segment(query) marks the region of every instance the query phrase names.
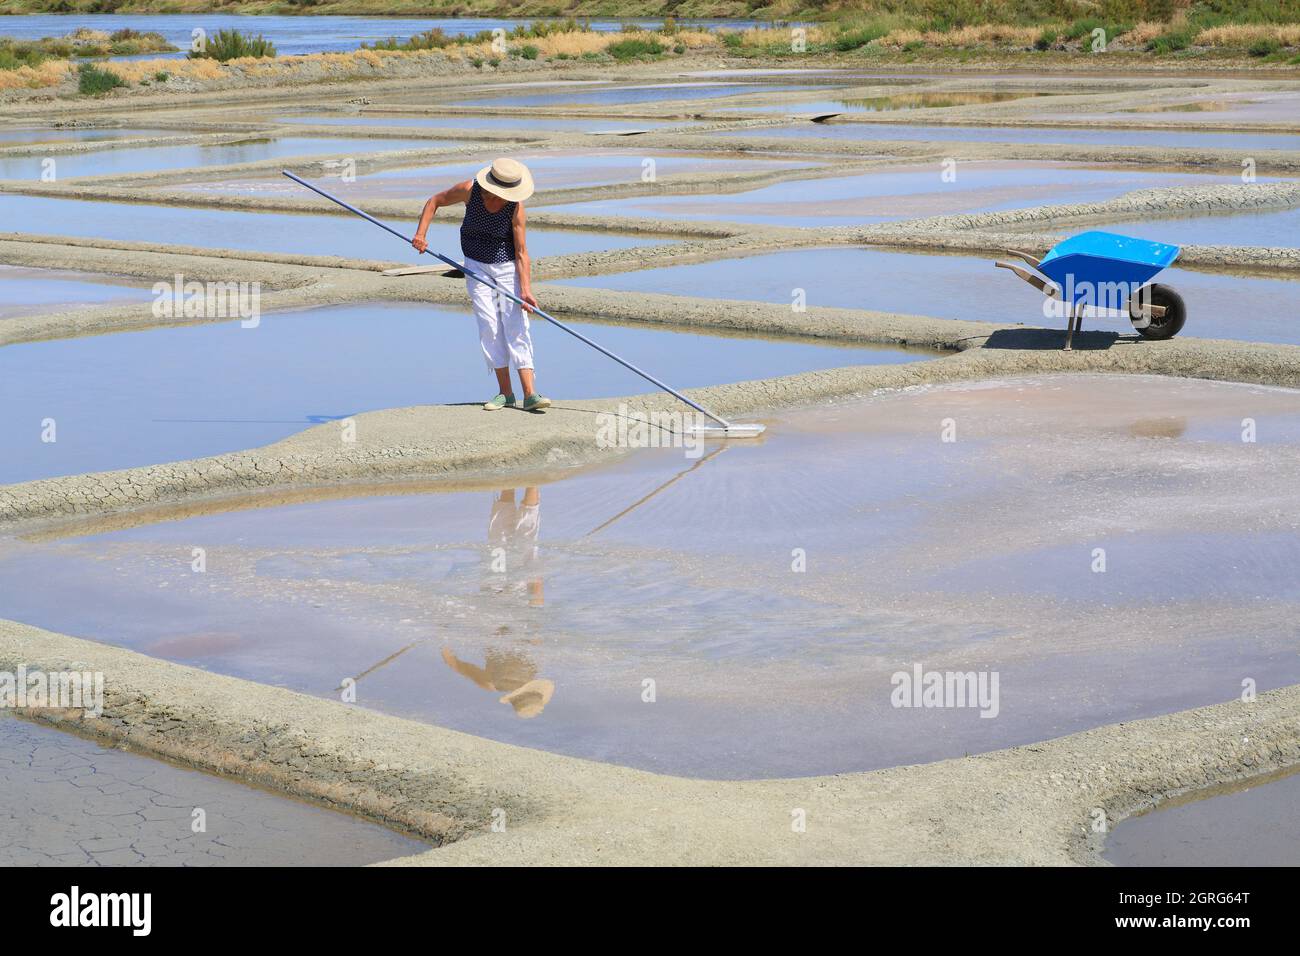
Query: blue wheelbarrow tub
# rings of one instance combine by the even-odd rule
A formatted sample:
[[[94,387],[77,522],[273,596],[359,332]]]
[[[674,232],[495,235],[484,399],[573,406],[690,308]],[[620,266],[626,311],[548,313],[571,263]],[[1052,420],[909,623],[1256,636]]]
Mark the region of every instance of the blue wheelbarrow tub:
[[[1046,254],[1037,269],[1049,278],[1066,294],[1066,290],[1073,290],[1072,299],[1077,301],[1101,284],[1123,283],[1135,290],[1172,263],[1181,251],[1179,246],[1135,238],[1102,231],[1088,231],[1060,242]]]

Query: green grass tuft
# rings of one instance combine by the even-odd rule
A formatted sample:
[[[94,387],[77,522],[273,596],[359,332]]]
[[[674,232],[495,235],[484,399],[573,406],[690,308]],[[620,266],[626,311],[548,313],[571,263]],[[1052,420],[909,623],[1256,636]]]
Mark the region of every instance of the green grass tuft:
[[[209,58],[224,62],[234,59],[249,57],[260,58],[274,58],[277,54],[274,44],[260,35],[243,34],[237,31],[223,29],[208,37],[202,51],[192,51],[188,54],[190,58]]]
[[[100,69],[91,63],[82,63],[78,69],[78,93],[85,95],[95,95],[105,93],[113,89],[126,86],[126,82],[114,73]]]
[[[610,44],[605,51],[617,61],[625,61],[640,57],[651,57],[661,55],[666,48],[657,40],[650,38],[646,39],[630,37]]]

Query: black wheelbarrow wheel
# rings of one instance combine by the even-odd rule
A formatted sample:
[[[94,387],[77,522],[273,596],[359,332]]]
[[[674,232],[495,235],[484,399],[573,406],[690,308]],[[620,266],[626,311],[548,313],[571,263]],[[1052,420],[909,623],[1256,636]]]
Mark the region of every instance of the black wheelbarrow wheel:
[[[1142,338],[1152,340],[1167,340],[1177,335],[1184,325],[1186,317],[1186,306],[1181,296],[1169,286],[1157,283],[1153,283],[1140,289],[1130,304],[1130,314],[1134,316],[1144,304],[1164,307],[1165,311],[1161,317],[1152,316],[1148,326],[1136,329]]]

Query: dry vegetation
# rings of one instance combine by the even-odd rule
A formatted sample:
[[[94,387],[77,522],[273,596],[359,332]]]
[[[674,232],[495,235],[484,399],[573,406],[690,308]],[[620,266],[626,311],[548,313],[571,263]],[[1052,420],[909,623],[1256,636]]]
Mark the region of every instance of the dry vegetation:
[[[449,37],[436,28],[405,40],[395,39],[353,52],[260,58],[158,60],[99,63],[98,68],[133,86],[183,81],[189,85],[252,78],[290,82],[371,76],[383,73],[393,57],[405,58],[404,65],[419,68],[421,57],[437,68],[493,69],[508,60],[591,61],[664,60],[702,50],[713,50],[737,57],[791,57],[801,53],[837,55],[850,59],[865,56],[914,58],[933,50],[933,56],[979,54],[1023,56],[1090,53],[1100,30],[1110,51],[1185,58],[1209,53],[1267,63],[1300,66],[1300,23],[1278,20],[1273,0],[1241,0],[1255,13],[1240,18],[1251,22],[1223,22],[1228,15],[1185,0],[1053,0],[1035,5],[1040,10],[1083,9],[1118,12],[1164,10],[1169,18],[1125,21],[1115,16],[1007,23],[998,17],[1017,8],[1014,0],[880,0],[878,14],[799,28],[798,42],[791,26],[715,31],[682,29],[669,20],[661,30],[596,31],[576,22],[539,22],[513,30],[503,45],[488,33],[470,37]],[[77,75],[66,58],[0,38],[0,90],[75,86]],[[77,42],[103,45],[116,39],[139,43],[143,34],[121,37],[82,31]],[[967,23],[972,3],[992,22]]]
[[[67,61],[45,61],[34,67],[24,64],[11,69],[0,69],[0,90],[31,88],[35,89],[59,86],[71,76],[71,64]]]
[[[1292,24],[1238,24],[1209,28],[1198,33],[1195,40],[1196,45],[1211,47],[1238,47],[1245,48],[1261,41],[1273,40],[1286,47],[1300,47],[1300,23]]]
[[[883,46],[902,48],[919,43],[927,47],[946,49],[985,47],[1004,47],[1016,49],[1027,49],[1032,47],[1043,30],[1039,27],[1022,27],[1007,25],[992,24],[980,26],[966,26],[943,32],[931,30],[925,31],[905,29],[891,31],[878,41]]]

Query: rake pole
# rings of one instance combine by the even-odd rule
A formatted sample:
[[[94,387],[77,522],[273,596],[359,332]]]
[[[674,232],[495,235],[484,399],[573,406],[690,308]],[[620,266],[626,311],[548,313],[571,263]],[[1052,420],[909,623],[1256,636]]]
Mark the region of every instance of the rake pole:
[[[470,279],[487,285],[506,297],[547,320],[557,327],[628,369],[717,423],[725,429],[733,429],[731,423],[697,403],[659,379],[609,350],[539,308],[527,304],[521,298],[492,279],[445,255],[426,248],[425,252],[460,271]],[[410,244],[412,239],[378,219],[340,199],[286,170],[282,170],[284,175],[299,184]]]

